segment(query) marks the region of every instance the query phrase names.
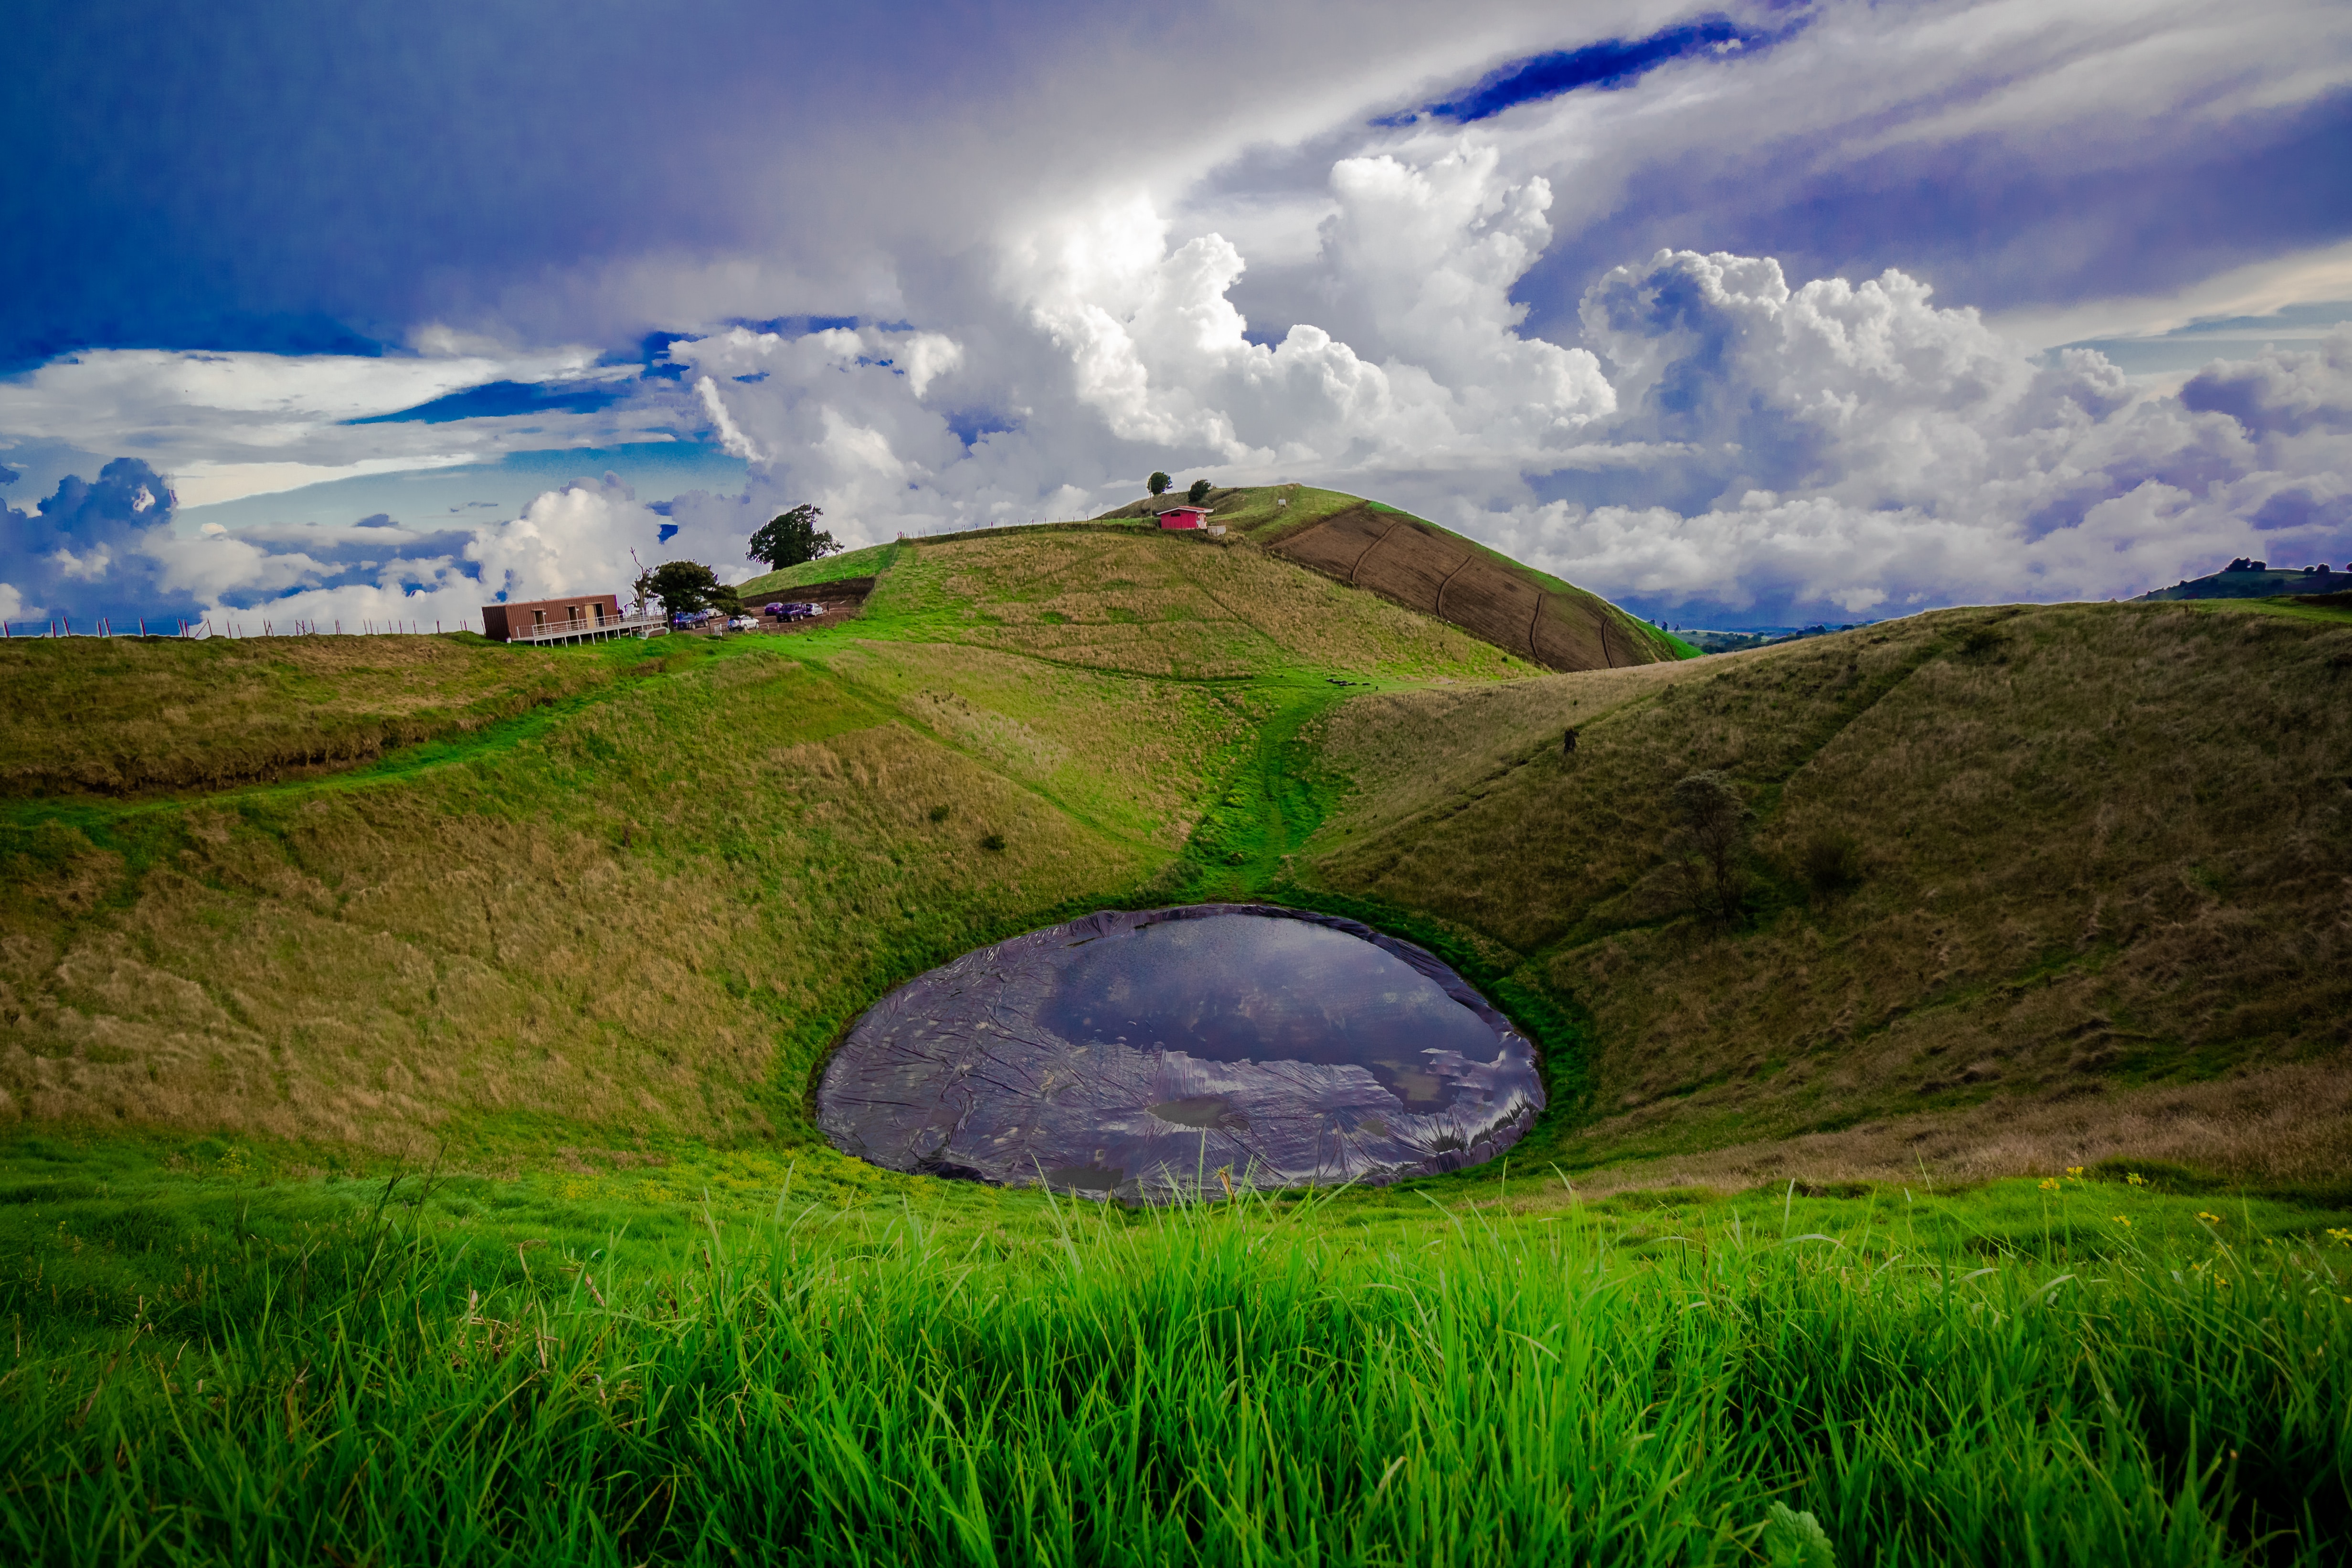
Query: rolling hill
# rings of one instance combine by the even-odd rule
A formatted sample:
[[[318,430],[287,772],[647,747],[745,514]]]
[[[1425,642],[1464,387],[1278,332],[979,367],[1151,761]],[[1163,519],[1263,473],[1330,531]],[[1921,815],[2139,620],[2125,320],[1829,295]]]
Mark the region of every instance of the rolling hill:
[[[898,543],[813,570],[875,583],[855,615],[784,635],[521,649],[459,637],[9,645],[0,765],[0,1308],[15,1335],[0,1408],[0,1530],[38,1561],[891,1562],[1759,1561],[2336,1563],[2352,1537],[2347,1454],[2352,1171],[2352,610],[2271,601],[1952,610],[1738,654],[1559,672],[1465,626],[1261,542],[1174,536],[1121,521]],[[1376,1189],[1235,1193],[1145,1212],[878,1169],[817,1137],[810,1090],[844,1026],[896,984],[991,941],[1105,908],[1266,899],[1358,919],[1436,951],[1539,1047],[1549,1107],[1502,1160]],[[1732,828],[1718,883],[1677,805],[1697,799]]]
[[[1433,945],[1519,1015],[1546,1049],[1555,1105],[1527,1149],[1563,1167],[1741,1183],[1766,1174],[2000,1173],[2126,1152],[2234,1179],[2305,1184],[2346,1168],[2347,850],[2352,828],[2351,617],[2333,610],[2167,605],[1952,611],[1731,657],[1686,661],[1622,616],[1641,664],[1543,674],[1518,650],[1297,563],[1328,530],[1421,528],[1352,499],[1316,491],[1227,496],[1236,532],[1219,542],[1110,521],[898,543],[803,571],[877,579],[857,618],[800,637],[520,650],[456,638],[14,646],[0,847],[0,1109],[19,1125],[206,1130],[401,1152],[440,1143],[513,1154],[626,1137],[749,1139],[810,1150],[807,1086],[838,1029],[889,984],[987,940],[1098,906],[1263,896],[1358,915]],[[1728,914],[1696,896],[1667,804],[1678,779],[1716,770],[1756,814]],[[1559,595],[1589,627],[1621,623]]]
[[[1298,485],[1212,490],[1202,502],[1231,535],[1332,578],[1457,626],[1542,668],[1562,671],[1621,668],[1694,656],[1697,650],[1599,597],[1391,506],[1338,492]],[[1144,520],[1155,517],[1160,503],[1146,499],[1112,510],[1106,519]]]

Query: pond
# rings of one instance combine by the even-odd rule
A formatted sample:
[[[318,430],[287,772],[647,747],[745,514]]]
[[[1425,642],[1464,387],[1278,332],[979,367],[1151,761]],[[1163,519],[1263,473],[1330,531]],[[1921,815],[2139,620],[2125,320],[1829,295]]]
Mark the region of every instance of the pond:
[[[1268,905],[1197,905],[1146,911],[1105,911],[972,952],[893,991],[855,1024],[827,1067],[818,1092],[819,1124],[837,1148],[891,1169],[1147,1202],[1230,1181],[1265,1187],[1387,1182],[1491,1160],[1523,1135],[1545,1103],[1532,1043],[1432,953],[1349,920]]]

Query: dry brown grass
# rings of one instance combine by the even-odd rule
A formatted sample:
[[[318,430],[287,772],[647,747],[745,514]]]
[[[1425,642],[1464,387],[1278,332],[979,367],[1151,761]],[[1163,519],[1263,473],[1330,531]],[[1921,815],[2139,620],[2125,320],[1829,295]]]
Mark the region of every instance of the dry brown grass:
[[[604,649],[525,649],[440,637],[315,637],[211,640],[21,639],[0,644],[0,795],[75,792],[122,793],[205,787],[346,766],[421,740],[463,732],[610,679],[614,662]]]
[[[1312,845],[1308,875],[1335,889],[1435,913],[1525,956],[1528,977],[1579,1003],[1594,1020],[1593,1103],[1605,1118],[1567,1146],[1580,1157],[1682,1152],[1984,1102],[1995,1119],[2119,1084],[2187,1081],[2300,1062],[2347,1060],[2352,1013],[2352,626],[2172,606],[2061,606],[1957,613],[1653,673],[1565,676],[1475,696],[1407,694],[1352,703],[1329,723],[1330,754],[1367,785]],[[1675,779],[1707,767],[1729,772],[1765,814],[1755,841],[1751,922],[1727,931],[1696,912],[1667,858],[1664,796]],[[1858,840],[1864,879],[1851,894],[1812,904],[1794,873],[1807,837],[1829,829]],[[1557,727],[1594,710],[1574,760],[1558,756]]]
[[[868,616],[920,620],[924,634],[1079,665],[1160,677],[1236,679],[1276,666],[1300,664],[1372,674],[1489,679],[1527,671],[1526,664],[1454,628],[1276,561],[1248,543],[1176,536],[1038,532],[966,542],[948,540],[907,545],[868,603]]]
[[[2340,1192],[2352,1175],[2352,1078],[2338,1063],[2318,1062],[2258,1068],[2221,1079],[2128,1088],[2090,1084],[2083,1094],[2048,1100],[1998,1100],[1956,1110],[1889,1117],[1835,1132],[1805,1134],[1614,1163],[1579,1179],[1577,1186],[1593,1196],[1623,1190],[1700,1185],[1731,1190],[1790,1181],[1814,1186],[1844,1182],[1973,1183],[2017,1175],[2051,1176],[2110,1162],[2180,1167],[2260,1189],[2308,1188]],[[1606,1126],[1591,1130],[1590,1138],[1606,1138]]]

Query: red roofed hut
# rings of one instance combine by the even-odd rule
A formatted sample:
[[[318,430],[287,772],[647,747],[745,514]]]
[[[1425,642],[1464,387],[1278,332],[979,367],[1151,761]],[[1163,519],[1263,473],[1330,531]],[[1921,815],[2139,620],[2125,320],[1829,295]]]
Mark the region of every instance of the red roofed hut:
[[[1159,524],[1163,529],[1199,529],[1206,526],[1206,519],[1212,514],[1208,510],[1190,504],[1169,509],[1159,513]]]

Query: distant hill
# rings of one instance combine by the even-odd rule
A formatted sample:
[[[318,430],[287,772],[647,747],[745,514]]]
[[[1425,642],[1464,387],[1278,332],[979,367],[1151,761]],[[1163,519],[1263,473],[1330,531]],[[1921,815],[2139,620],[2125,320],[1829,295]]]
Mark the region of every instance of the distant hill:
[[[1699,651],[1596,595],[1532,568],[1428,521],[1377,501],[1301,485],[1213,489],[1204,501],[1218,524],[1271,553],[1462,627],[1543,668],[1562,671],[1621,668],[1693,657]],[[1103,515],[1105,520],[1146,520],[1173,498],[1144,498]]]
[[[1769,627],[1734,631],[1683,628],[1675,635],[1706,654],[1740,652],[1819,636],[1853,630],[1875,622],[1833,625],[1818,623],[1800,627]]]
[[[2296,568],[2271,568],[2266,563],[2242,559],[2220,572],[2143,595],[2136,602],[2251,598],[2330,594],[2352,590],[2352,564],[2338,572],[2325,563]]]

